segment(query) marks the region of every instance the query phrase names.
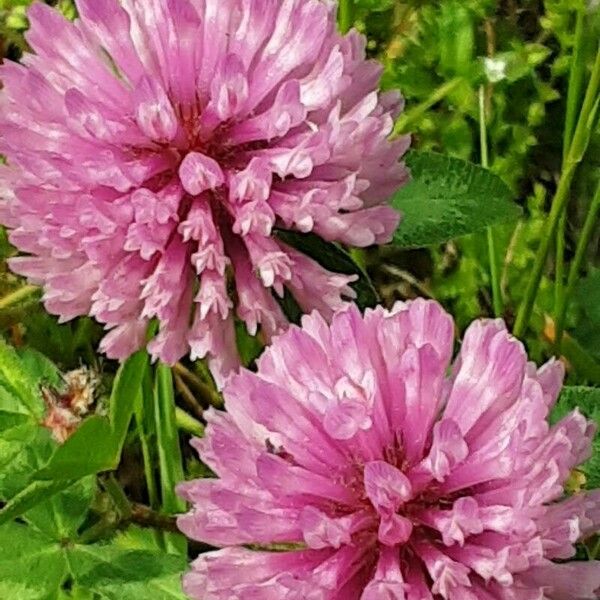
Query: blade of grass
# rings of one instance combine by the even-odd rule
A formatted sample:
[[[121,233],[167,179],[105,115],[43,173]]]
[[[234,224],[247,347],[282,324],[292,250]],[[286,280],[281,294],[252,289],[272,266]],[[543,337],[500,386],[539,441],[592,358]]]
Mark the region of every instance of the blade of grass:
[[[584,54],[584,45],[586,40],[584,23],[586,15],[586,7],[582,1],[576,10],[575,38],[569,74],[565,123],[563,138],[563,168],[567,159],[579,109],[580,109],[586,62]],[[565,206],[559,220],[556,236],[556,262],[555,285],[555,310],[558,311],[563,299],[564,289],[564,274],[565,242],[567,211]]]
[[[117,451],[115,458],[115,466],[119,463],[121,452],[133,415],[136,398],[141,395],[144,375],[149,368],[149,358],[145,351],[138,351],[124,362],[118,371],[114,382],[110,400],[110,420]]]
[[[0,299],[0,310],[2,310],[12,306],[31,296],[40,290],[39,286],[29,285],[25,285],[12,292]]]
[[[144,472],[150,507],[156,510],[159,506],[159,496],[155,478],[154,467],[155,462],[152,449],[156,445],[151,442],[156,439],[156,433],[154,427],[154,404],[152,383],[150,373],[147,373],[143,383],[143,391],[141,396],[136,404],[135,414],[137,431],[140,441],[144,467]]]
[[[503,312],[503,304],[498,265],[494,232],[492,227],[488,227],[486,231],[490,269],[490,277],[492,292],[492,299],[494,315],[499,318]],[[485,103],[486,103],[485,87],[480,85],[479,92],[479,110],[481,163],[484,168],[489,168],[489,161],[487,133]]]
[[[156,368],[154,392],[156,428],[160,478],[160,483],[162,510],[165,514],[171,515],[184,512],[186,508],[185,502],[176,495],[175,486],[184,480],[181,449],[179,443],[174,396],[173,377],[170,367],[159,363]],[[185,553],[187,548],[185,538],[176,534],[166,534],[165,538],[166,550],[177,553]]]
[[[413,124],[421,119],[429,109],[455,91],[464,80],[460,77],[456,77],[444,83],[431,93],[431,94],[426,100],[410,109],[406,112],[401,114],[395,124],[392,136],[397,136],[406,133]]]
[[[340,31],[344,34],[348,32],[353,25],[354,21],[354,0],[340,0],[339,4],[338,13],[338,23]]]
[[[136,426],[141,448],[145,480],[150,508],[156,512],[160,506],[160,499],[156,479],[156,470],[155,466],[157,462],[155,450],[156,446],[156,434],[154,414],[154,396],[151,372],[147,369],[142,386],[142,394],[137,398],[135,413]],[[165,550],[165,545],[162,533],[154,530],[153,537],[158,548]]]
[[[582,266],[589,243],[594,232],[600,210],[600,185],[599,185],[591,202],[588,211],[576,249],[575,255],[570,267],[566,289],[560,298],[555,321],[556,323],[556,348],[560,351],[565,322],[566,313]]]
[[[513,332],[516,337],[521,337],[528,326],[538,289],[550,246],[550,242],[554,238],[559,219],[568,199],[570,186],[577,167],[583,158],[588,146],[592,128],[598,108],[598,92],[600,85],[600,47],[596,53],[595,61],[569,151],[545,227],[536,256],[532,274],[529,279],[523,302],[519,308]]]

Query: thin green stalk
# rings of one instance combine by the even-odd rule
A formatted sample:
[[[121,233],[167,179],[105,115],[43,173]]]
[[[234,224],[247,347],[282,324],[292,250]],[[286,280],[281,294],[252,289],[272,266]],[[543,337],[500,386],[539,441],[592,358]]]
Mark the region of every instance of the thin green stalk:
[[[218,408],[223,408],[223,400],[219,393],[206,383],[200,379],[197,375],[188,369],[181,363],[176,363],[174,366],[174,372],[186,381],[199,393],[201,400],[205,401],[206,405],[212,405]],[[204,365],[203,361],[197,361],[196,367],[204,369]],[[210,379],[210,375],[206,369],[206,379]]]
[[[565,208],[560,214],[556,232],[556,245],[554,295],[554,311],[558,311],[564,292],[564,272],[566,236],[567,214],[566,205]]]
[[[37,286],[31,285],[26,285],[12,292],[0,299],[0,310],[7,308],[14,305],[27,298],[35,293],[41,289]]]
[[[546,261],[551,241],[555,234],[559,219],[568,199],[570,187],[576,168],[583,158],[588,145],[592,127],[598,107],[598,92],[600,85],[600,50],[598,48],[595,61],[569,151],[540,243],[537,253],[532,274],[529,279],[524,299],[519,309],[514,328],[514,336],[521,337],[528,325]]]
[[[576,13],[575,39],[569,76],[565,124],[563,138],[563,167],[566,162],[576,123],[577,116],[580,106],[585,70],[585,59],[583,51],[585,36],[584,24],[586,13],[585,5],[581,2]],[[555,311],[558,311],[564,293],[565,253],[565,243],[567,216],[566,205],[560,216],[556,237],[555,301]]]
[[[176,406],[176,423],[178,428],[185,432],[202,438],[204,434],[204,425],[199,421],[180,408]]]
[[[354,0],[340,0],[339,4],[338,13],[338,23],[340,31],[344,34],[350,30],[354,23]]]
[[[126,519],[130,517],[132,512],[130,503],[124,491],[115,478],[114,473],[110,473],[104,482],[104,486],[113,501],[118,511],[121,518]]]
[[[107,538],[117,529],[119,522],[119,517],[115,512],[105,513],[99,521],[92,526],[81,533],[77,540],[79,544],[89,544]]]
[[[489,226],[486,231],[490,269],[490,276],[492,292],[492,299],[494,314],[497,318],[503,314],[503,304],[500,280],[497,259],[495,239],[493,228]],[[489,160],[487,134],[485,104],[485,90],[484,86],[480,86],[479,91],[479,110],[481,163],[484,168],[489,168]]]
[[[174,371],[173,373],[175,386],[178,391],[187,411],[197,419],[202,420],[204,417],[204,410],[201,404],[197,400],[183,379]]]
[[[130,524],[134,524],[144,528],[149,528],[153,530],[153,533],[160,536],[164,533],[177,533],[178,529],[175,517],[170,516],[159,513],[147,506],[137,503],[130,503],[130,509],[128,515],[117,514],[114,510],[104,514],[100,520],[91,527],[81,533],[77,541],[81,544],[86,543],[86,544],[109,538],[117,531],[126,529]],[[206,550],[210,549],[207,545]]]
[[[560,300],[555,321],[555,343],[558,350],[560,349],[563,334],[566,314],[583,261],[592,236],[595,230],[598,215],[600,211],[600,185],[598,185],[587,214],[576,249],[575,255],[570,267],[566,289]]]
[[[396,122],[394,128],[393,135],[396,136],[403,134],[408,131],[410,127],[422,117],[430,108],[442,100],[454,91],[463,81],[462,77],[457,77],[446,82],[436,89],[432,93],[427,99],[400,116]]]
[[[184,480],[182,457],[178,434],[174,396],[173,377],[170,367],[160,363],[156,368],[156,375],[154,392],[155,408],[155,416],[157,435],[157,446],[159,463],[162,509],[165,514],[173,515],[185,511],[187,504],[175,493],[175,486]],[[177,554],[185,550],[185,542],[183,538],[169,534],[165,536],[166,549]]]
[[[159,506],[159,497],[154,472],[151,440],[152,432],[148,430],[154,422],[153,390],[149,371],[143,381],[143,392],[138,399],[138,403],[135,408],[135,412],[137,431],[140,441],[143,459],[144,471],[150,506],[152,509],[157,510]]]
[[[585,29],[586,7],[582,1],[577,10],[575,32],[575,39],[569,77],[567,96],[566,114],[563,141],[563,162],[566,161],[577,121],[578,112],[581,106],[581,102],[586,66],[586,60],[584,55],[585,37],[586,27]]]

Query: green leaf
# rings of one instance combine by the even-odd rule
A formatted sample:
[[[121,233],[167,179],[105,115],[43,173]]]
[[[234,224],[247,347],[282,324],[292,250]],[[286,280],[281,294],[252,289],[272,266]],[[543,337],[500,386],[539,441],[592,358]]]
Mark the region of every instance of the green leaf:
[[[27,413],[40,419],[44,412],[44,405],[38,388],[40,377],[30,372],[25,364],[14,349],[0,338],[0,409],[8,411]]]
[[[103,417],[96,415],[87,418],[68,440],[58,448],[46,466],[38,472],[37,477],[41,479],[75,479],[105,471],[115,469],[119,463],[121,452],[134,410],[136,396],[141,393],[141,381],[148,364],[148,355],[144,352],[139,352],[131,356],[120,368],[114,382],[110,400],[110,421]]]
[[[76,482],[71,486],[48,498],[25,513],[23,517],[26,521],[40,531],[57,541],[75,538],[81,526],[87,517],[96,492],[96,477],[90,476]]]
[[[112,544],[108,545],[95,544],[90,546],[77,546],[68,550],[69,562],[74,580],[80,587],[99,594],[103,600],[138,600],[149,597],[153,600],[185,600],[180,581],[182,572],[186,567],[187,559],[181,556],[143,550],[125,550]]]
[[[257,336],[250,335],[244,323],[236,319],[235,326],[237,349],[243,365],[247,367],[258,357],[264,348]]]
[[[91,474],[113,469],[115,465],[114,459],[115,451],[115,446],[110,425],[107,419],[97,415],[93,415],[82,422],[78,429],[67,439],[65,443],[57,448],[45,467],[39,470],[35,476],[39,479],[53,479],[62,480],[77,479]]]
[[[455,0],[450,2],[442,3],[439,22],[440,30],[440,66],[443,72],[451,76],[457,74],[468,74],[473,66],[473,57],[475,49],[475,27],[473,13],[459,1]]]
[[[135,525],[131,525],[124,530],[117,532],[115,536],[112,540],[113,545],[123,550],[131,551],[132,550],[143,550],[156,551],[161,548],[157,543],[156,530],[149,528],[145,528]]]
[[[27,487],[32,481],[37,470],[44,465],[56,447],[56,443],[52,439],[49,431],[32,422],[30,426],[31,437],[21,443],[13,441],[12,459],[0,469],[0,500],[8,500]]]
[[[88,590],[83,589],[78,586],[73,586],[68,590],[61,590],[56,600],[98,600],[98,596],[92,592]]]
[[[398,190],[392,199],[392,205],[402,213],[403,218],[394,236],[394,242],[403,247],[421,247],[439,243],[484,229],[489,226],[517,219],[521,213],[520,209],[512,200],[512,193],[499,177],[486,169],[465,161],[436,153],[411,151],[405,160],[411,171],[412,181]]]
[[[5,469],[9,468],[14,462],[19,454],[27,447],[35,437],[37,428],[35,422],[27,415],[20,413],[0,411],[0,497],[2,497],[2,480],[5,475]]]
[[[75,482],[62,480],[51,480],[47,481],[35,481],[31,483],[8,501],[0,510],[0,525],[12,520],[20,516],[27,511],[73,484]]]
[[[32,481],[37,471],[48,463],[49,459],[64,451],[64,446],[58,446],[48,431],[39,425],[44,408],[39,389],[42,383],[59,385],[61,377],[55,366],[39,353],[29,350],[18,352],[0,339],[0,498],[7,503],[0,510],[0,523],[5,523],[21,516],[38,530],[56,540],[66,538],[75,533],[87,515],[95,490],[94,477],[81,481],[70,487],[79,477],[79,472],[69,477],[69,469],[65,468],[58,482]],[[95,453],[89,437],[79,450],[80,454],[85,450],[91,455]]]
[[[117,462],[123,445],[134,410],[136,398],[141,394],[143,377],[149,366],[149,357],[145,351],[139,351],[130,357],[119,369],[114,382],[110,400],[110,419],[116,441],[117,451],[115,458]]]
[[[67,566],[64,553],[59,543],[53,541],[29,527],[16,523],[10,523],[0,527],[0,597],[13,600],[48,600],[55,597],[62,583],[67,575]],[[11,591],[11,595],[5,594],[6,590]]]
[[[362,309],[375,306],[379,301],[377,293],[368,277],[347,253],[335,244],[328,242],[313,234],[307,234],[285,230],[279,230],[275,233],[283,242],[299,250],[328,270],[336,273],[358,276],[358,280],[350,285],[357,295],[355,302]]]
[[[17,350],[18,355],[24,368],[31,377],[35,386],[42,384],[50,385],[56,387],[60,387],[63,383],[62,375],[56,365],[44,355],[33,349],[27,348],[22,350]]]
[[[600,388],[581,386],[565,386],[562,390],[558,401],[551,415],[551,422],[554,423],[565,416],[577,407],[587,418],[600,422]]]
[[[181,588],[181,575],[187,565],[186,557],[143,548],[128,548],[119,543],[84,545],[64,544],[20,523],[9,523],[0,527],[0,598],[13,600],[91,600],[96,597],[105,600],[137,600],[148,598],[155,600],[186,600]],[[69,594],[62,588],[66,581],[71,581]]]
[[[556,405],[552,412],[550,420],[553,424],[577,408],[585,416],[600,426],[600,388],[596,388],[581,386],[566,386],[563,389]],[[600,487],[600,437],[598,435],[593,443],[593,450],[591,458],[579,468],[586,477],[586,488],[593,489]]]

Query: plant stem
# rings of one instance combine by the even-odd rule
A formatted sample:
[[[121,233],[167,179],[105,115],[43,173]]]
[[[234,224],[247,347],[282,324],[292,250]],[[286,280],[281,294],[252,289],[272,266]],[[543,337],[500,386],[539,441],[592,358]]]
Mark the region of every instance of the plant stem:
[[[354,0],[339,0],[338,17],[338,23],[340,31],[344,34],[348,32],[353,25],[354,21]]]
[[[495,239],[493,228],[490,226],[486,229],[490,270],[490,276],[492,292],[492,299],[494,314],[497,318],[503,314],[503,305],[499,274],[498,269]],[[484,85],[479,87],[479,110],[481,163],[484,168],[489,169],[489,160],[487,134],[485,103],[486,102]]]
[[[32,295],[40,289],[38,286],[30,285],[26,285],[12,292],[0,299],[0,310],[7,308],[23,300]]]
[[[223,401],[221,397],[217,392],[204,382],[195,374],[180,363],[176,363],[173,369],[175,373],[185,380],[200,394],[200,398],[205,401],[206,405],[212,405],[218,408],[222,408],[223,404]]]
[[[529,279],[523,302],[519,308],[513,332],[515,336],[521,337],[527,328],[543,272],[551,241],[555,234],[559,219],[568,199],[570,186],[577,166],[582,159],[588,145],[592,126],[598,106],[598,91],[600,84],[600,48],[596,54],[596,58],[569,151],[546,224],[537,253],[532,274]]]
[[[395,124],[392,136],[397,136],[405,133],[413,123],[417,121],[432,107],[454,91],[463,81],[462,77],[457,77],[446,82],[439,87],[424,101],[399,117]]]
[[[179,407],[176,407],[176,424],[179,429],[185,432],[202,438],[204,434],[204,425]]]
[[[146,424],[154,422],[153,414],[154,410],[152,384],[149,371],[148,370],[142,383],[142,394],[138,397],[135,412],[137,430],[141,445],[143,460],[145,478],[150,506],[154,509],[159,508],[159,498],[153,469],[154,461],[152,455],[150,440],[151,434]]]
[[[114,503],[121,517],[127,520],[131,515],[131,505],[122,488],[117,481],[113,473],[110,473],[104,482],[104,486]]]
[[[156,375],[154,392],[156,428],[157,432],[157,446],[159,463],[162,509],[164,513],[172,515],[184,511],[186,507],[185,502],[176,495],[175,486],[184,480],[181,449],[179,444],[173,386],[173,377],[170,367],[159,363],[156,369]],[[174,552],[182,552],[181,540],[167,536],[166,541],[166,550]]]
[[[131,506],[131,513],[128,519],[129,522],[134,523],[142,527],[153,528],[164,531],[176,533],[179,531],[176,522],[176,517],[161,514],[142,504],[133,503]]]
[[[571,62],[569,77],[565,123],[563,138],[563,168],[567,158],[580,105],[585,69],[585,59],[583,55],[584,35],[584,22],[586,14],[585,6],[581,2],[577,9],[575,32],[575,39]],[[555,311],[559,310],[564,292],[564,277],[565,241],[567,217],[566,205],[560,216],[556,237],[556,261],[555,284]]]
[[[176,388],[180,395],[187,410],[197,419],[203,419],[203,414],[204,410],[200,403],[196,399],[193,394],[180,375],[174,372],[174,380]]]
[[[148,369],[145,374],[142,384],[142,393],[138,396],[135,408],[135,418],[138,436],[139,436],[142,453],[144,472],[149,502],[152,509],[158,510],[160,502],[155,474],[155,463],[153,451],[155,444],[154,401],[152,382],[150,370]],[[155,531],[153,536],[158,547],[164,548],[164,540],[160,531]]]
[[[566,290],[561,297],[557,310],[555,321],[555,329],[556,327],[555,340],[556,347],[560,352],[566,314],[574,289],[591,237],[594,232],[598,214],[600,210],[600,185],[598,185],[587,214],[577,246],[574,258],[570,266]]]
[[[99,521],[80,535],[77,541],[81,544],[92,543],[106,538],[112,535],[117,531],[126,529],[129,525],[134,524],[144,528],[151,528],[155,530],[157,534],[164,532],[177,534],[179,531],[177,526],[176,517],[165,515],[158,512],[147,506],[137,503],[129,503],[129,512],[126,516],[122,514],[118,515],[114,512],[105,513]]]
[[[569,76],[564,134],[563,141],[563,162],[567,160],[570,145],[572,140],[577,120],[577,116],[581,105],[581,98],[584,80],[586,62],[584,54],[586,7],[582,1],[577,9],[575,32],[575,39]]]
[[[106,513],[100,520],[89,528],[82,532],[77,541],[80,544],[89,544],[108,537],[117,530],[120,522],[118,516],[113,510],[109,513]]]

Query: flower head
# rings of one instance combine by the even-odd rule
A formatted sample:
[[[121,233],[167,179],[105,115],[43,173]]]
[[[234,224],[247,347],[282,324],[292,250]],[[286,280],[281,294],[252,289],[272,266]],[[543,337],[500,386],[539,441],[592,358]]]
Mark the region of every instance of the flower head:
[[[353,295],[350,277],[332,273],[277,239],[274,228],[312,232],[328,240],[361,247],[389,241],[400,217],[386,202],[393,190],[408,178],[400,158],[408,145],[407,139],[387,140],[402,103],[396,93],[377,94],[381,67],[365,58],[365,40],[354,31],[342,38],[335,30],[334,4],[316,0],[76,0],[80,18],[72,23],[42,3],[32,5],[27,39],[35,54],[25,54],[21,65],[8,62],[0,68],[0,152],[8,159],[0,174],[3,199],[0,220],[11,229],[11,243],[28,255],[11,260],[12,269],[44,287],[45,308],[65,320],[90,313],[110,329],[101,346],[110,357],[123,358],[144,345],[148,320],[159,318],[161,330],[148,347],[153,355],[170,364],[186,354],[218,356],[223,372],[234,366],[233,315],[235,311],[253,333],[259,324],[267,337],[281,331],[287,322],[271,291],[281,294],[287,288],[306,312],[324,304],[327,314]]]
[[[201,457],[219,477],[180,484],[179,493],[193,505],[192,512],[179,518],[179,526],[189,537],[225,548],[199,556],[185,580],[185,589],[191,597],[213,600],[240,598],[291,600],[567,600],[596,598],[600,588],[600,562],[556,563],[574,555],[574,544],[600,526],[600,492],[564,496],[563,486],[573,468],[589,456],[593,427],[576,411],[551,427],[546,419],[562,385],[563,367],[554,361],[538,369],[528,361],[522,344],[509,335],[502,321],[476,321],[466,332],[458,358],[452,363],[454,322],[437,303],[419,300],[386,311],[378,307],[362,316],[354,306],[337,313],[330,326],[315,312],[277,338],[260,359],[257,374],[244,370],[231,379],[225,389],[227,413],[212,411],[205,438],[193,442]]]

